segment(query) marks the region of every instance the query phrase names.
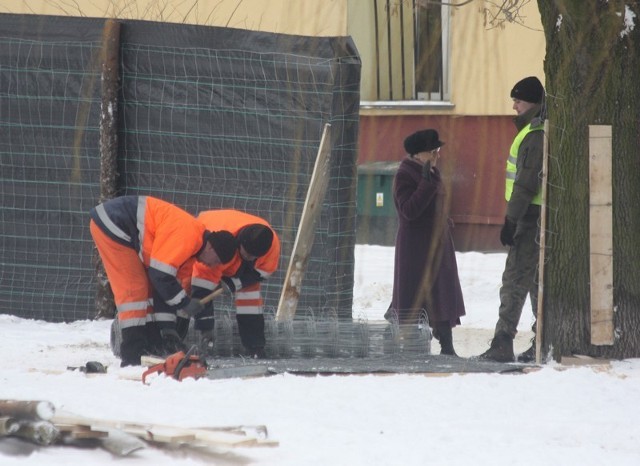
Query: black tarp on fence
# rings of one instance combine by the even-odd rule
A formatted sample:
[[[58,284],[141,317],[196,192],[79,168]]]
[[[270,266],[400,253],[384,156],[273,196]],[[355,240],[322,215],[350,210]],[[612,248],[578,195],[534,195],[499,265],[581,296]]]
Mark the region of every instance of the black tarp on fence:
[[[282,238],[283,253],[279,271],[264,284],[267,307],[276,307],[325,122],[332,125],[332,168],[328,191],[317,226],[314,246],[305,276],[299,311],[335,312],[342,318],[351,318],[355,232],[356,162],[360,60],[350,38],[316,38],[209,27],[123,20],[120,25],[118,117],[118,194],[149,194],[168,200],[195,214],[206,209],[235,208],[267,218]],[[27,15],[0,15],[0,160],[2,169],[0,185],[0,313],[56,321],[83,319],[95,316],[96,283],[93,246],[88,229],[88,212],[100,197],[100,158],[101,54],[105,20]]]

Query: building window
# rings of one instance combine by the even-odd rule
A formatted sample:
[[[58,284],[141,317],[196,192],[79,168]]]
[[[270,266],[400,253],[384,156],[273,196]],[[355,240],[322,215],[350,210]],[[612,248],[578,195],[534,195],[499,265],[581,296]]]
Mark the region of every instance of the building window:
[[[349,20],[349,30],[362,57],[362,77],[361,100],[384,102],[395,101],[440,102],[449,101],[449,25],[450,7],[437,2],[422,0],[373,0],[369,2],[362,2],[351,0],[350,14],[359,17]],[[362,21],[363,16],[369,21]]]

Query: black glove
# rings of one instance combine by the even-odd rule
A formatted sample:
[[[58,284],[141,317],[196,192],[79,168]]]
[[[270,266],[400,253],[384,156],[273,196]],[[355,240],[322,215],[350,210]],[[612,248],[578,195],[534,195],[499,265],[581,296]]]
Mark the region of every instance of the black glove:
[[[432,172],[431,171],[431,163],[432,162],[428,161],[423,164],[422,173],[423,178],[428,181],[431,181]]]
[[[254,269],[255,262],[244,261],[234,277],[240,280],[242,288],[255,284],[255,283],[263,281],[264,278],[261,276],[259,272]]]
[[[191,299],[189,303],[181,310],[190,317],[193,317],[203,311],[204,307],[201,303],[199,299]]]
[[[503,246],[514,246],[514,236],[516,231],[517,223],[512,221],[507,217],[505,217],[505,222],[501,230],[500,235],[500,240]]]

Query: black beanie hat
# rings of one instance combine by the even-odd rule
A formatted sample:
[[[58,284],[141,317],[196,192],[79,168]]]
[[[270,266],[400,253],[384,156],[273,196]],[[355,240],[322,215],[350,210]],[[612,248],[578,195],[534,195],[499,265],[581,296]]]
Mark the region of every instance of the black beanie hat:
[[[515,84],[511,92],[510,97],[516,99],[527,102],[537,104],[542,102],[544,94],[544,89],[540,81],[534,75],[523,79]]]
[[[237,240],[233,234],[228,231],[221,230],[223,231],[218,231],[210,232],[206,239],[211,245],[220,259],[221,263],[226,264],[232,260],[238,248]]]
[[[439,136],[437,131],[432,129],[426,129],[414,133],[405,138],[404,143],[405,151],[410,155],[414,155],[421,152],[432,151],[444,145],[444,142],[439,140]]]
[[[250,224],[241,229],[238,235],[238,240],[241,246],[243,246],[246,252],[253,256],[260,257],[268,252],[272,244],[274,235],[272,230],[268,226],[261,224]]]

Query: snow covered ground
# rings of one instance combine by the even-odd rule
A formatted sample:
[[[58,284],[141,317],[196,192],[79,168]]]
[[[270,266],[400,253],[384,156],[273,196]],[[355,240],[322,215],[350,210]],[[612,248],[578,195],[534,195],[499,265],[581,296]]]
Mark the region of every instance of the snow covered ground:
[[[280,442],[276,448],[245,448],[204,456],[177,450],[147,448],[115,461],[120,465],[162,464],[181,465],[204,464],[315,465],[536,465],[640,465],[640,359],[615,361],[608,367],[561,367],[554,362],[533,373],[513,375],[487,374],[457,374],[439,377],[419,375],[297,376],[288,374],[249,379],[176,381],[156,376],[148,386],[128,378],[140,377],[142,367],[121,368],[109,348],[109,321],[82,321],[64,325],[22,319],[0,314],[0,399],[50,400],[58,409],[89,417],[184,426],[267,425],[270,437]],[[457,254],[468,315],[454,332],[455,348],[461,356],[477,355],[486,349],[497,315],[499,285],[505,254]],[[354,297],[354,316],[380,321],[390,299],[394,248],[375,246],[357,246]],[[33,448],[10,439],[0,439],[0,465],[111,464],[115,459],[105,450],[55,446]],[[81,366],[92,359],[108,365],[108,374],[89,377],[79,372],[66,370],[67,366]],[[520,352],[528,346],[531,311],[525,308],[516,347]],[[436,341],[432,351],[440,352]]]

